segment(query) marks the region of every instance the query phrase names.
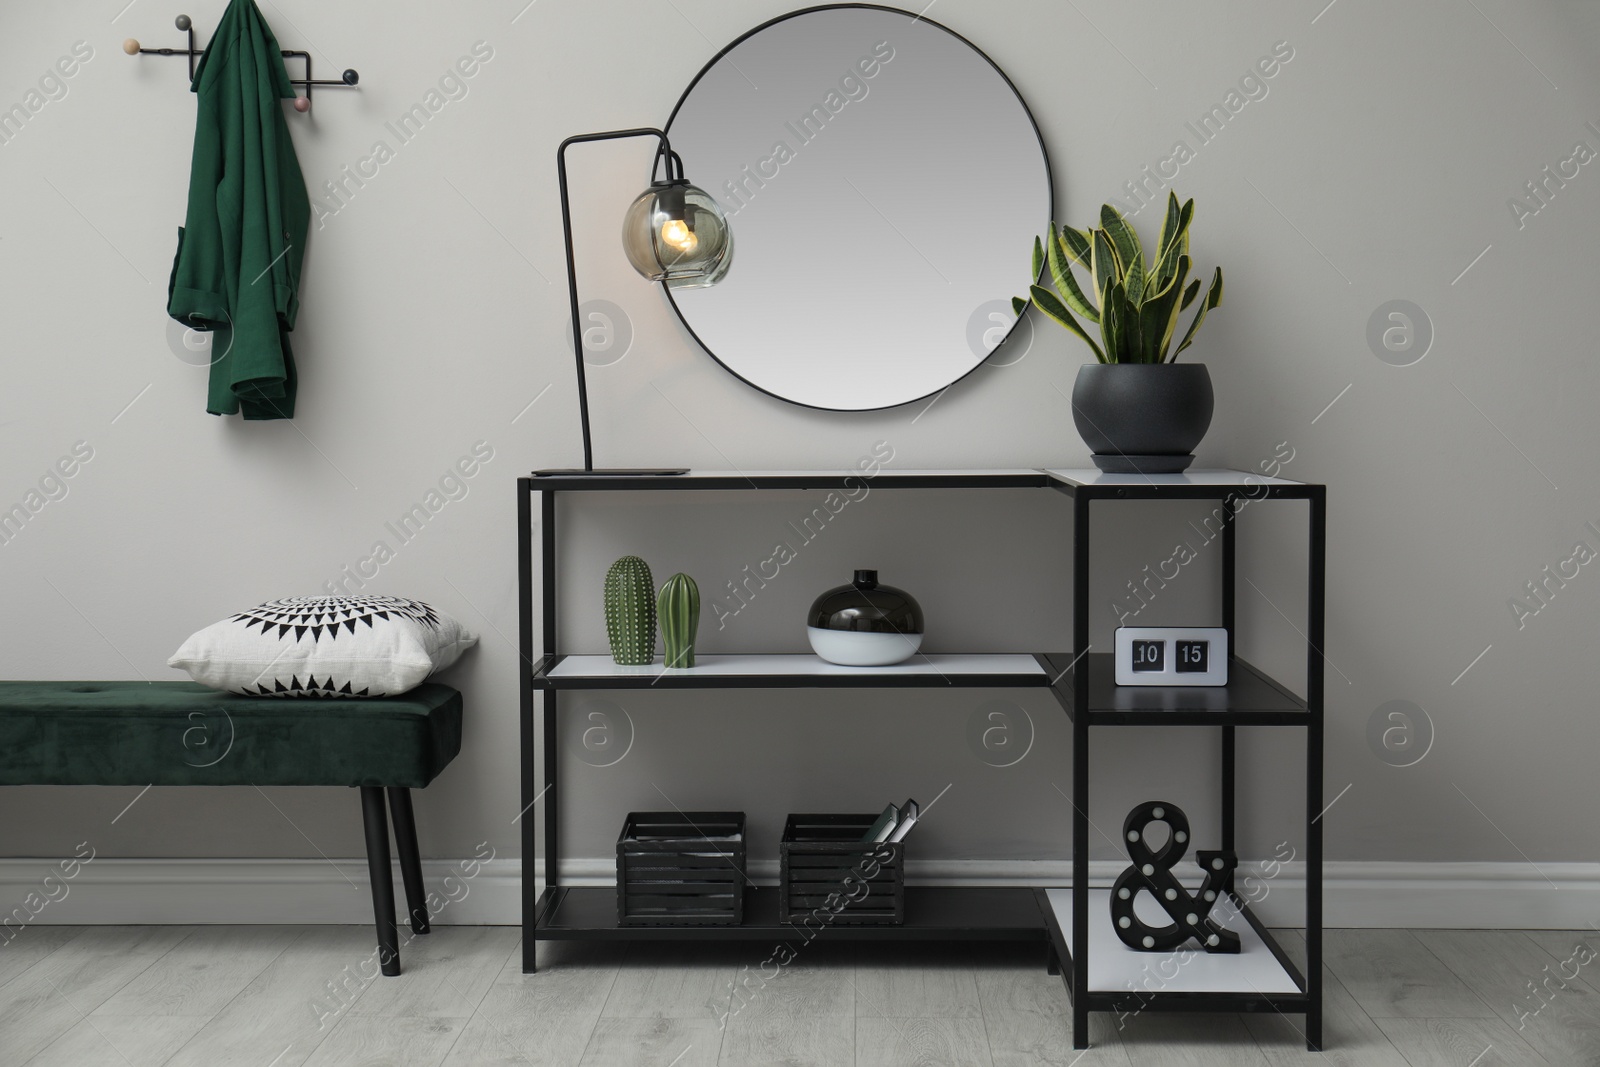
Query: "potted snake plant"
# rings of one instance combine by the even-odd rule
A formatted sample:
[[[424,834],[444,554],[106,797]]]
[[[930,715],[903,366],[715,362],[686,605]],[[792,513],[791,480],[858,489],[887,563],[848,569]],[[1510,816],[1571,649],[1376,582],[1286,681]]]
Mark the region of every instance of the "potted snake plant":
[[[1153,256],[1147,257],[1135,228],[1112,205],[1102,205],[1099,229],[1051,228],[1047,236],[1035,239],[1032,272],[1037,279],[1046,266],[1053,289],[1036,283],[1030,286],[1030,299],[1013,298],[1013,308],[1020,316],[1030,303],[1087,343],[1098,361],[1081,367],[1072,394],[1073,418],[1099,469],[1106,472],[1171,473],[1186,470],[1211,421],[1215,398],[1205,365],[1175,363],[1176,357],[1191,345],[1208,311],[1221,305],[1224,275],[1218,267],[1202,299],[1200,277],[1190,279],[1189,228],[1195,207],[1192,198],[1181,205],[1171,191]],[[1174,348],[1180,314],[1199,298],[1200,305]],[[1099,328],[1099,344],[1079,322],[1078,317]],[[1087,294],[1074,273],[1074,266],[1088,272]]]

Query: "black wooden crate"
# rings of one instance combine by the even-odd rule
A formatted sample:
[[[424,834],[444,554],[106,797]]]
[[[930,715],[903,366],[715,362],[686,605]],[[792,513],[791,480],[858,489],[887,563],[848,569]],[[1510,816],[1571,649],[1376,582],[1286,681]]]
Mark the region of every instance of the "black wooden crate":
[[[904,921],[904,843],[878,843],[862,841],[862,836],[877,822],[878,814],[790,814],[780,844],[780,887],[779,916],[782,921],[796,924],[812,920],[823,923],[900,924]]]
[[[743,921],[746,878],[745,814],[741,812],[673,812],[629,812],[617,844],[617,884],[619,924],[628,925],[738,925]]]

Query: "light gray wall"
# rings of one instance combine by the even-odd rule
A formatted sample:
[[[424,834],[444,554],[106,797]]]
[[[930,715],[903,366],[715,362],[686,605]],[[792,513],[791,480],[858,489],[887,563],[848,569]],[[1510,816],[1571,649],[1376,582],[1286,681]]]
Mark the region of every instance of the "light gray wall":
[[[1010,74],[1033,108],[1053,157],[1059,217],[1080,223],[1183,138],[1195,151],[1176,187],[1199,201],[1195,252],[1228,270],[1228,295],[1193,354],[1212,368],[1219,405],[1199,462],[1248,468],[1292,448],[1285,475],[1329,484],[1327,847],[1333,859],[1593,860],[1597,841],[1585,800],[1597,753],[1594,640],[1600,578],[1586,566],[1521,628],[1507,602],[1581,540],[1600,548],[1593,406],[1600,375],[1590,351],[1600,172],[1586,165],[1520,226],[1507,201],[1581,142],[1600,149],[1599,11],[1584,3],[1215,0],[1183,5],[946,0],[929,14],[977,42]],[[8,6],[0,41],[0,105],[18,101],[79,40],[94,54],[0,151],[0,268],[7,386],[0,398],[0,503],[10,506],[80,440],[94,456],[0,554],[0,676],[166,679],[165,659],[190,631],[256,601],[317,590],[358,558],[478,440],[495,457],[369,587],[433,601],[484,634],[449,680],[468,694],[464,753],[417,804],[426,853],[459,858],[484,839],[515,853],[518,769],[514,476],[579,458],[552,153],[568,133],[662,122],[686,81],[720,45],[787,4],[712,2],[332,4],[285,0],[261,4],[285,46],[311,48],[323,77],[356,66],[361,89],[318,91],[313,113],[289,118],[312,192],[357,160],[479,40],[494,58],[313,235],[302,288],[300,409],[294,424],[245,424],[204,415],[204,371],[182,360],[162,308],[176,229],[182,220],[193,109],[180,60],[122,55],[122,37],[175,45],[171,6],[97,2]],[[1034,726],[1033,749],[1013,768],[988,767],[966,742],[971,717],[1005,693],[628,695],[635,746],[610,769],[567,760],[569,855],[605,858],[624,810],[672,804],[749,810],[757,855],[768,855],[785,810],[875,809],[891,797],[944,795],[915,846],[927,858],[1061,858],[1068,842],[1069,730],[1047,700],[1017,699]],[[842,468],[886,440],[896,468],[1085,465],[1065,398],[1085,351],[1042,320],[1020,362],[980,370],[929,409],[838,416],[790,407],[746,388],[711,362],[614,251],[614,227],[650,150],[639,141],[574,155],[584,294],[625,308],[636,337],[627,358],[591,377],[600,464]],[[849,510],[725,631],[706,633],[705,649],[801,649],[800,615],[815,594],[861,564],[919,593],[939,627],[930,648],[1061,648],[1066,642],[1065,502],[1021,490],[992,496],[875,493]],[[7,791],[0,855],[64,855],[86,837],[109,856],[346,856],[362,851],[352,797],[329,790],[153,790],[118,818],[138,790],[24,788]],[[605,563],[625,550],[697,575],[709,595],[809,507],[800,496],[585,501],[567,520],[568,647],[600,651],[598,588]],[[1108,730],[1097,760],[1093,821],[1113,834],[1130,804],[1157,794],[1189,807],[1200,841],[1216,832],[1206,733]],[[1258,506],[1243,517],[1242,649],[1296,681],[1303,513]],[[1247,740],[1241,813],[1252,850],[1299,839],[1297,739],[1270,733]],[[1108,637],[1113,592],[1183,537],[1189,509],[1145,506],[1104,521],[1093,617]],[[1389,366],[1368,346],[1369,317],[1395,298],[1421,306],[1437,335],[1421,363]],[[1433,723],[1433,748],[1412,767],[1368,744],[1368,720],[1388,700],[1414,701]],[[1186,129],[1280,41],[1294,56],[1209,144]],[[1150,605],[1140,622],[1213,622],[1214,560],[1202,559]],[[187,8],[205,39],[224,4],[198,0]]]

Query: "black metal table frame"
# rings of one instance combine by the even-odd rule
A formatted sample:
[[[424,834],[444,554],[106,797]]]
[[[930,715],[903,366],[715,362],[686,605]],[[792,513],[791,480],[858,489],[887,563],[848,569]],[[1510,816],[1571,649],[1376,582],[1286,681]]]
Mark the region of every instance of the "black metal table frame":
[[[545,889],[539,893],[528,862],[523,879],[523,973],[536,972],[536,943],[540,940],[641,940],[755,939],[793,937],[796,928],[766,918],[777,889],[751,887],[746,923],[739,927],[614,927],[596,919],[592,899],[579,904],[586,918],[576,926],[561,920],[577,890],[561,885],[559,866],[559,691],[617,688],[620,682],[553,678],[550,673],[567,657],[557,651],[557,496],[563,492],[849,489],[863,478],[854,472],[694,473],[683,477],[592,475],[577,471],[544,473],[518,479],[519,650],[521,657],[521,833],[524,858],[537,855],[533,808],[543,798]],[[918,887],[917,895],[933,921],[896,926],[838,925],[829,928],[828,937],[855,940],[1004,940],[1037,943],[1047,960],[1054,959],[1047,928],[1029,889]],[[652,688],[730,689],[775,687],[852,688],[943,686],[953,681],[939,676],[676,677],[649,678]],[[915,473],[881,471],[869,477],[873,489],[1050,488],[1055,479],[1039,470]],[[1034,656],[1041,669],[1037,675],[975,674],[956,678],[952,683],[967,687],[1051,686],[1046,657]],[[539,494],[542,649],[534,650],[533,494]],[[544,789],[537,789],[533,756],[542,733]],[[544,695],[541,732],[534,700],[536,691]]]
[[[1091,725],[1218,725],[1221,730],[1221,848],[1235,850],[1236,734],[1238,725],[1300,725],[1306,729],[1306,973],[1302,975],[1228,881],[1226,892],[1302,991],[1293,994],[1156,992],[1144,995],[1088,990],[1088,892],[1074,892],[1072,953],[1041,890],[1036,890],[1053,972],[1058,959],[1072,1005],[1074,1048],[1088,1048],[1088,1012],[1103,1011],[1154,1010],[1304,1013],[1308,1049],[1320,1051],[1322,1022],[1322,911],[1323,677],[1326,499],[1324,486],[1263,478],[1246,489],[1236,484],[1082,485],[1041,471],[1000,472],[881,473],[872,480],[874,488],[1050,488],[1070,496],[1073,503],[1073,646],[1068,663],[1077,665],[1089,654],[1090,505],[1097,500],[1217,500],[1222,502],[1222,622],[1229,635],[1229,655],[1235,652],[1236,523],[1242,500],[1297,499],[1309,502],[1309,541],[1306,694],[1303,713],[1246,716],[1214,711],[1166,711],[1144,715],[1092,710],[1089,669],[1066,671],[1048,685],[1073,722],[1073,886],[1089,886],[1089,758]],[[521,727],[521,816],[523,856],[523,972],[535,973],[538,937],[642,937],[640,930],[558,932],[540,929],[565,898],[559,875],[558,688],[604,688],[601,684],[554,685],[547,673],[565,657],[557,652],[557,495],[562,491],[848,489],[849,473],[725,474],[682,478],[563,475],[518,478],[518,542]],[[533,635],[532,496],[540,494],[542,650],[536,654]],[[770,931],[717,928],[661,928],[652,936],[673,940],[764,935]],[[537,846],[532,808],[543,798],[545,890],[539,894],[531,869]],[[537,790],[533,754],[538,736],[534,692],[543,691],[543,790]],[[696,688],[744,688],[773,682],[737,677],[695,679]],[[864,926],[840,933],[869,938],[910,934]],[[967,685],[1028,684],[981,676]],[[812,679],[805,684],[907,684],[903,682],[831,682]],[[1016,941],[1025,930],[993,931]]]
[[[1295,498],[1309,503],[1306,694],[1304,715],[1255,717],[1251,725],[1302,725],[1306,730],[1306,973],[1302,975],[1236,891],[1231,873],[1225,891],[1302,991],[1294,994],[1154,992],[1144,996],[1088,989],[1089,894],[1075,889],[1089,886],[1089,778],[1091,726],[1150,725],[1154,718],[1095,712],[1089,705],[1089,669],[1071,671],[1071,697],[1062,701],[1073,722],[1073,947],[1061,974],[1072,1002],[1074,1048],[1088,1049],[1088,1016],[1090,1011],[1266,1011],[1305,1013],[1307,1050],[1322,1050],[1322,843],[1324,634],[1326,491],[1323,485],[1261,481],[1248,489],[1225,485],[1100,485],[1060,483],[1055,487],[1073,498],[1073,664],[1088,656],[1090,646],[1091,504],[1097,501],[1134,500],[1213,499],[1222,501],[1222,623],[1228,634],[1230,657],[1235,653],[1236,565],[1236,521],[1245,501]],[[1221,725],[1221,849],[1235,850],[1236,738],[1238,722],[1214,711],[1158,712],[1161,725]],[[1066,952],[1066,942],[1040,892],[1059,952]]]

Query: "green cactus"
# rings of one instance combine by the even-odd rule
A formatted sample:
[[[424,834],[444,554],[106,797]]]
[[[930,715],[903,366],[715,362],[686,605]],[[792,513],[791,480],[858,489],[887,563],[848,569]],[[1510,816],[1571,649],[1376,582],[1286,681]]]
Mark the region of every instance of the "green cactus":
[[[618,559],[608,570],[604,585],[605,616],[608,636],[614,660],[618,665],[648,665],[654,661],[656,638],[656,606],[653,594],[653,579],[648,564],[641,558],[629,555]]]
[[[695,664],[695,643],[700,611],[700,596],[696,582],[688,574],[678,573],[670,577],[660,589],[657,602],[659,620],[664,646],[664,663],[667,668],[692,668]]]

